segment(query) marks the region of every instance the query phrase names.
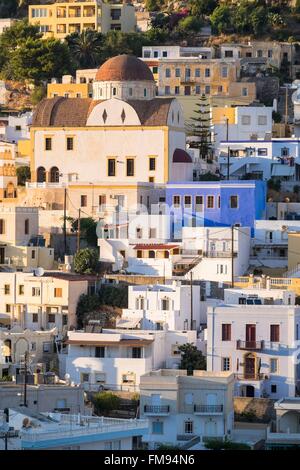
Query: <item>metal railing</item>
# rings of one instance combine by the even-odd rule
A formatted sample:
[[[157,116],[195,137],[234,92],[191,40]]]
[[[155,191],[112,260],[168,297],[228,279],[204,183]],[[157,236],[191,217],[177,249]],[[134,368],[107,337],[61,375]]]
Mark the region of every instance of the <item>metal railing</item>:
[[[264,341],[247,341],[237,340],[237,343],[236,348],[240,350],[260,350],[264,348]]]
[[[238,380],[249,380],[258,381],[266,379],[267,377],[269,377],[264,374],[256,372],[244,372],[246,373],[236,374],[235,373],[235,378]]]
[[[62,415],[63,419],[62,422],[58,422],[56,429],[41,429],[41,428],[22,431],[20,434],[22,442],[29,442],[44,441],[52,439],[68,438],[76,436],[99,434],[105,434],[110,432],[114,432],[127,430],[148,428],[148,420],[127,419],[101,418],[89,417],[79,418],[78,416],[68,415]]]
[[[203,252],[203,257],[210,258],[231,258],[232,254],[232,252],[230,251],[207,251]],[[238,257],[237,256],[237,252],[234,252],[233,255],[234,258]]]
[[[145,405],[144,408],[144,413],[159,414],[164,414],[169,413],[170,409],[169,405]]]
[[[220,405],[194,405],[194,412],[197,413],[209,413],[207,414],[222,413],[223,411],[223,404],[218,404]]]

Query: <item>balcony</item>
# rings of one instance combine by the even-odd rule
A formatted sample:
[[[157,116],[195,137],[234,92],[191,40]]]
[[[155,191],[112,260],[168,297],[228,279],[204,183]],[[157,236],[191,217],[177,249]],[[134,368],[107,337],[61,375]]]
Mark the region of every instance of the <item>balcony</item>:
[[[169,405],[145,405],[144,408],[144,414],[148,415],[149,416],[166,416],[169,414],[170,410],[170,409]]]
[[[264,341],[247,341],[237,340],[237,344],[236,348],[239,350],[260,350],[264,349]]]
[[[267,380],[268,378],[268,376],[262,373],[250,372],[246,372],[242,374],[235,374],[235,378],[238,380],[255,381]]]
[[[197,415],[210,415],[215,414],[213,415],[219,414],[223,414],[223,404],[219,404],[221,405],[194,405],[194,413]]]
[[[231,258],[232,256],[232,252],[230,251],[205,251],[207,252],[203,252],[203,257],[208,258]],[[238,257],[237,256],[237,252],[234,252],[233,255],[234,258]]]

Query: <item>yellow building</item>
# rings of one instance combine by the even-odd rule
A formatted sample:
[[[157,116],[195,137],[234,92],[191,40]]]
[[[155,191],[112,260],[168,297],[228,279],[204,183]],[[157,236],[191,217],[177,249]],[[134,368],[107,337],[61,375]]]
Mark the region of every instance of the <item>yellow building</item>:
[[[47,89],[47,98],[53,98],[58,96],[68,98],[89,98],[91,93],[91,88],[90,84],[86,83],[75,83],[72,82],[68,83],[54,83],[48,84]]]
[[[0,202],[3,203],[8,203],[6,202],[15,203],[17,196],[17,179],[15,163],[15,146],[16,145],[4,142],[0,144]]]
[[[257,289],[267,288],[274,289],[282,289],[294,291],[296,294],[296,296],[300,296],[300,278],[282,277],[276,277],[256,276],[250,275],[248,276],[242,276],[235,278],[234,285],[235,288],[250,289],[252,288]]]
[[[86,29],[90,29],[106,33],[110,30],[120,30],[124,32],[134,31],[136,26],[135,11],[133,5],[103,3],[99,0],[67,0],[60,2],[55,2],[45,5],[33,5],[29,6],[29,23],[39,25],[40,30],[44,38],[54,37],[60,39],[64,39],[67,35],[78,32],[79,33]]]
[[[228,124],[231,125],[236,124],[236,111],[234,107],[212,107],[212,121],[213,125],[223,123],[227,120],[228,120]]]
[[[288,235],[288,270],[290,271],[295,269],[298,270],[298,267],[300,263],[300,232],[289,232]]]

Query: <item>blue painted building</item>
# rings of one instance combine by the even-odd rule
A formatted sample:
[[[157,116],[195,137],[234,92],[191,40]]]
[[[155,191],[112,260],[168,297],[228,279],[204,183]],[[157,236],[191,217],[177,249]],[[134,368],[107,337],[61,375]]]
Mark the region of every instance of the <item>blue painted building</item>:
[[[255,220],[259,220],[265,218],[266,202],[266,182],[259,180],[236,180],[230,180],[228,181],[169,183],[166,186],[166,203],[170,208],[172,216],[172,226],[171,233],[174,239],[181,239],[182,226],[202,226],[206,227],[231,226],[235,224],[251,228],[251,233],[253,234]]]

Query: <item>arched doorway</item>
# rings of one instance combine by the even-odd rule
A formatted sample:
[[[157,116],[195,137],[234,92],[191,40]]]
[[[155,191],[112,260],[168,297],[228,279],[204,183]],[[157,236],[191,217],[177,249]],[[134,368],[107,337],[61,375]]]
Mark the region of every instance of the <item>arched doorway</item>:
[[[21,338],[16,342],[15,347],[15,362],[21,362],[24,357],[25,353],[25,352],[29,351],[29,345],[27,341],[23,338]]]
[[[50,182],[53,183],[58,183],[59,181],[59,169],[56,167],[52,167],[50,170]]]
[[[11,349],[11,340],[8,339],[4,341],[4,353],[5,363],[9,363],[12,362]]]
[[[252,353],[248,353],[244,355],[244,378],[247,379],[256,379],[257,374],[256,359],[256,355]]]
[[[46,172],[44,167],[38,167],[37,172],[37,181],[38,183],[42,183],[46,181]]]
[[[16,194],[15,189],[15,187],[13,183],[11,182],[9,182],[6,189],[6,198],[14,198]]]

